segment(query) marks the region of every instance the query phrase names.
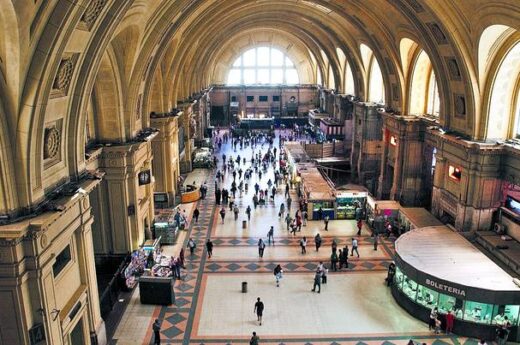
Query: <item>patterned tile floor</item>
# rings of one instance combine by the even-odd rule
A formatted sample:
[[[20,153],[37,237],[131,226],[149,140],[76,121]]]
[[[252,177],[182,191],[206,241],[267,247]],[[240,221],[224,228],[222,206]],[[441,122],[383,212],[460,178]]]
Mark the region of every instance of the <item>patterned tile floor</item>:
[[[161,340],[163,344],[221,344],[248,343],[251,331],[256,330],[261,339],[260,344],[302,344],[397,345],[406,344],[411,337],[417,342],[437,345],[448,344],[476,344],[475,340],[455,336],[435,335],[429,332],[426,325],[414,319],[396,305],[388,291],[378,286],[374,289],[367,289],[359,280],[360,275],[368,275],[366,280],[380,282],[391,260],[393,245],[391,240],[384,239],[375,254],[371,254],[372,242],[365,228],[360,238],[361,258],[350,257],[350,268],[329,274],[329,283],[321,296],[310,292],[312,278],[317,262],[312,236],[319,231],[324,240],[320,251],[327,258],[333,237],[338,240],[341,248],[344,244],[350,245],[350,240],[356,231],[354,221],[330,221],[329,232],[323,231],[320,223],[312,222],[294,237],[287,232],[283,223],[277,217],[278,209],[270,204],[255,211],[247,229],[242,229],[241,220],[233,221],[230,211],[223,225],[218,214],[220,207],[215,203],[214,190],[214,171],[199,171],[187,178],[191,182],[195,175],[199,182],[208,181],[208,197],[204,200],[199,200],[195,206],[201,211],[197,225],[192,222],[181,238],[184,246],[190,236],[196,241],[197,247],[193,256],[187,256],[185,275],[182,281],[177,281],[174,288],[176,296],[175,306],[153,306],[153,312],[148,317],[146,332],[136,331],[123,324],[119,324],[113,344],[153,344],[152,324],[155,317],[162,321]],[[257,291],[265,299],[271,299],[266,305],[266,318],[269,306],[278,298],[283,307],[276,314],[272,311],[270,318],[279,320],[277,324],[258,326],[254,316],[251,312]],[[267,257],[260,259],[256,247],[258,238],[266,233],[270,223],[275,225],[276,249]],[[321,321],[332,322],[339,322],[340,329],[352,330],[356,323],[369,319],[372,326],[362,323],[358,329],[369,330],[362,333],[349,331],[330,333],[322,330],[335,329],[329,324],[320,326]],[[282,287],[277,290],[273,283],[272,271],[277,263],[282,265],[285,275]],[[235,153],[227,143],[223,148],[227,155],[251,157],[251,147]],[[299,239],[304,235],[309,237],[308,255],[299,255]],[[213,258],[208,259],[204,243],[210,236],[215,245]],[[284,303],[293,294],[300,296],[302,303],[292,308]],[[389,318],[407,325],[406,332],[400,332],[397,326],[390,326],[384,322]],[[247,294],[240,293],[240,279],[248,279],[252,291]],[[252,192],[250,187],[249,194],[238,198],[242,213]],[[133,296],[133,311],[151,307],[138,305],[138,291]],[[291,309],[300,313],[289,320],[284,319],[284,312],[291,313]],[[309,323],[302,333],[300,324],[295,323],[294,317]],[[286,186],[281,186],[276,201],[278,206],[283,199],[283,190]],[[365,293],[372,293],[370,300],[355,300]],[[354,324],[341,328],[342,317]],[[320,310],[312,312],[317,295]],[[228,173],[224,185],[229,186],[232,179]],[[384,308],[374,309],[367,305],[371,302]],[[292,192],[293,205],[297,205],[297,196]],[[343,296],[351,298],[345,307]],[[211,282],[211,291],[207,291],[208,278]],[[389,312],[374,312],[369,310],[383,310]],[[266,185],[267,178],[263,177],[262,182]],[[188,207],[190,214],[195,207]],[[257,181],[254,176],[251,186]],[[390,331],[380,331],[390,327]]]

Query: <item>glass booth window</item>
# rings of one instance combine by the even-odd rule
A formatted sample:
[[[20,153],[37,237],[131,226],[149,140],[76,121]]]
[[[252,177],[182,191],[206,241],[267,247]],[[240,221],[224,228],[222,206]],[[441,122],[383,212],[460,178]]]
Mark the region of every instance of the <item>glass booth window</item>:
[[[313,209],[317,211],[321,207],[323,210],[328,209],[333,209],[334,207],[333,202],[331,201],[318,201],[313,203]]]
[[[506,321],[506,317],[509,322],[514,326],[519,325],[519,321],[520,305],[495,305],[494,308],[492,324],[502,325]]]
[[[408,297],[414,301],[415,301],[416,297],[418,284],[414,281],[410,279],[405,275],[403,274],[404,281],[403,284],[403,291]]]
[[[455,315],[457,318],[457,311],[461,310],[460,311],[460,318],[462,318],[462,313],[463,301],[452,296],[447,295],[443,294],[439,294],[439,300],[438,307],[440,312],[443,313],[447,313],[448,311],[452,311]]]
[[[402,284],[404,279],[404,276],[401,270],[397,267],[396,268],[396,273],[395,275],[394,282],[398,287],[401,290],[403,290]]]
[[[493,308],[493,304],[488,304],[470,301],[466,301],[464,311],[464,320],[479,323],[490,324]]]
[[[438,301],[439,297],[439,293],[435,291],[421,285],[420,284],[417,290],[417,302],[429,308],[433,308],[433,307],[437,306]]]

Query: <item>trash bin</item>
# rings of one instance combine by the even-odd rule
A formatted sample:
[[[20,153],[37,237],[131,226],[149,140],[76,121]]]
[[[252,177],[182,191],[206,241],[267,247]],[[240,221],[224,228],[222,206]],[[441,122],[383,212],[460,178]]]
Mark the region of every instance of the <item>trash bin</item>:
[[[242,228],[245,229],[247,228],[247,220],[243,220],[242,223]]]
[[[247,293],[247,282],[242,282],[242,293]]]

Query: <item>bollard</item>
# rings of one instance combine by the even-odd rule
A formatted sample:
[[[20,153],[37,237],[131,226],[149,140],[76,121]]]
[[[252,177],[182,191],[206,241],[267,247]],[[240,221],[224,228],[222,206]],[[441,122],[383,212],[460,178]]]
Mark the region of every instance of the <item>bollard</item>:
[[[247,228],[247,220],[243,220],[242,223],[242,228],[245,229]]]
[[[242,293],[247,293],[247,282],[242,282]]]

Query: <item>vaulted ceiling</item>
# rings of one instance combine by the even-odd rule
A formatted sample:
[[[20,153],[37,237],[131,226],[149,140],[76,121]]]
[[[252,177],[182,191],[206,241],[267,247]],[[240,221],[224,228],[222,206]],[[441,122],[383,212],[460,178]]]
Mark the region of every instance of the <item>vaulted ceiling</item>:
[[[368,66],[364,63],[360,46],[367,45],[378,60],[383,73],[387,104],[395,109],[407,112],[408,63],[402,60],[401,40],[406,38],[428,54],[438,79],[441,102],[440,120],[442,124],[476,138],[481,136],[483,80],[479,71],[479,38],[489,25],[500,24],[518,31],[520,27],[520,3],[516,0],[165,0],[1,0],[0,8],[0,161],[9,162],[0,167],[1,172],[17,172],[17,177],[0,185],[19,185],[20,192],[0,188],[0,193],[11,197],[0,198],[28,206],[60,179],[77,174],[85,169],[84,157],[85,129],[88,117],[94,120],[99,139],[124,142],[149,123],[149,111],[167,111],[194,93],[215,83],[222,83],[233,60],[248,47],[270,45],[283,49],[297,64],[305,82],[316,83],[318,69],[325,80],[331,68],[338,92],[342,92],[345,64],[338,51],[343,52],[354,75],[357,96],[366,97]],[[63,140],[60,164],[53,166],[54,174],[44,174],[44,162],[41,154],[44,130],[49,125],[60,127]]]

